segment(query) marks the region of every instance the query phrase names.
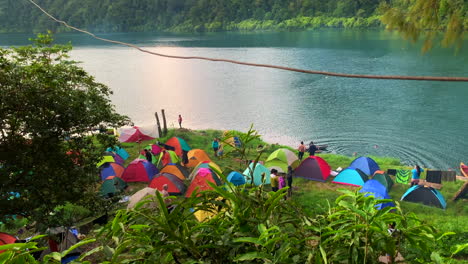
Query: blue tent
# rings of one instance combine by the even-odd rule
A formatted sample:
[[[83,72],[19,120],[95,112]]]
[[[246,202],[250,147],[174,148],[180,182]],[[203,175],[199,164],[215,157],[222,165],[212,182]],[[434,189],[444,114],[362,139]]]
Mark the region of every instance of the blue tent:
[[[362,193],[367,193],[365,196],[373,195],[376,199],[391,199],[391,198],[388,193],[386,187],[379,182],[379,181],[372,179],[365,182],[365,183],[360,191]],[[393,207],[395,205],[391,202],[386,202],[388,203],[381,203],[376,206],[379,210],[386,207],[391,206]]]
[[[368,176],[363,172],[359,169],[351,168],[349,167],[339,173],[332,182],[333,183],[355,186],[360,187],[358,186],[363,186],[366,181],[368,180]]]
[[[129,156],[128,152],[124,149],[118,146],[114,146],[113,148],[110,147],[105,150],[108,152],[114,152],[119,155],[122,159],[126,160],[130,157]]]
[[[446,202],[444,198],[441,193],[437,190],[431,187],[427,187],[419,185],[415,185],[406,191],[403,195],[401,199],[402,201],[406,201],[420,203],[431,206],[433,206],[445,209],[446,207]]]
[[[255,163],[251,162],[249,166],[243,173],[245,175],[244,177],[247,183],[251,183],[251,173],[252,169],[253,171],[254,184],[258,186],[259,185],[263,184],[262,179],[262,173],[265,173],[265,184],[270,184],[270,171],[266,167],[259,163],[257,163],[255,169],[253,169],[253,164]]]
[[[227,180],[232,183],[236,186],[242,185],[246,183],[244,176],[241,173],[234,171],[228,175]]]
[[[366,157],[361,157],[357,158],[351,163],[349,167],[359,169],[363,172],[368,175],[373,175],[375,171],[380,170],[380,169],[378,165],[372,158]]]

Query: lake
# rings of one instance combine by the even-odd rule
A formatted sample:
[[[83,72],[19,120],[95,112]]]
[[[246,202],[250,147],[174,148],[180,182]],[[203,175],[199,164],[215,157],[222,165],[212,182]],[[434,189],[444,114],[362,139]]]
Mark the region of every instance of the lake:
[[[420,164],[425,167],[443,169],[457,168],[460,161],[468,162],[468,148],[466,142],[468,127],[468,83],[356,79],[330,77],[206,61],[169,59],[148,55],[129,48],[97,41],[81,34],[61,34],[56,36],[59,42],[71,41],[74,46],[72,58],[81,62],[84,68],[114,91],[112,98],[118,112],[130,116],[136,125],[155,124],[154,112],[165,108],[169,127],[177,127],[177,114],[184,116],[183,127],[195,129],[233,129],[246,131],[252,123],[267,141],[296,147],[302,139],[306,143],[312,140],[319,144],[328,144],[330,152],[347,155],[372,155],[398,157],[408,165]],[[153,51],[172,55],[213,57],[315,70],[376,75],[468,76],[468,46],[467,42],[457,54],[451,49],[436,48],[427,54],[421,54],[420,45],[407,42],[394,33],[382,31],[336,30],[318,30],[303,32],[226,33],[198,34],[120,33],[99,35],[106,38],[129,42]],[[28,34],[0,34],[0,46],[27,44]]]

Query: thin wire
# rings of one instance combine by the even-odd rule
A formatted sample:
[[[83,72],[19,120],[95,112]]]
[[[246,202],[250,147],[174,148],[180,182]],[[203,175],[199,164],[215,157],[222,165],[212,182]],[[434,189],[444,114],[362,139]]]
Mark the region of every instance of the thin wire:
[[[387,75],[369,75],[351,74],[331,72],[301,69],[275,65],[252,63],[232,60],[228,59],[193,56],[181,56],[169,55],[150,51],[129,43],[107,39],[99,37],[92,33],[82,29],[77,28],[68,24],[64,21],[57,19],[32,0],[28,0],[46,15],[55,21],[62,24],[66,27],[91,36],[96,39],[107,42],[122,45],[136,49],[142,52],[157,56],[176,59],[193,60],[203,60],[217,62],[222,62],[257,67],[270,68],[295,72],[320,75],[349,78],[383,79],[400,80],[436,81],[445,81],[468,82],[468,77],[448,77],[426,76],[409,76]]]

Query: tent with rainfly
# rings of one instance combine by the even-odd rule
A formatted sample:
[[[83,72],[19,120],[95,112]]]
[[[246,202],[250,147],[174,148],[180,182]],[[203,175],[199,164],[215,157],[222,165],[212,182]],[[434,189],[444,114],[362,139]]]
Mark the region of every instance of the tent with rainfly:
[[[150,182],[154,176],[155,175],[159,172],[156,166],[144,159],[136,159],[130,163],[122,175],[122,179],[126,182]]]
[[[228,181],[232,183],[236,186],[238,186],[242,185],[246,183],[244,176],[240,173],[235,171],[233,171],[228,175],[227,180]]]
[[[298,177],[304,178],[306,179],[318,181],[325,182],[331,173],[331,169],[328,163],[323,159],[319,157],[315,156],[310,156],[302,161],[302,162],[296,169],[294,173]]]
[[[378,165],[372,158],[366,157],[361,157],[357,158],[351,163],[349,167],[358,169],[370,176],[371,175],[373,175],[375,171],[380,170],[379,166]]]
[[[262,179],[262,174],[265,173],[265,180],[264,184],[270,184],[270,171],[266,167],[259,163],[256,164],[255,168],[253,168],[253,161],[249,166],[243,173],[245,176],[246,183],[250,184],[252,181],[252,174],[251,174],[253,171],[253,178],[254,184],[258,186],[259,185],[263,184]]]
[[[373,179],[378,181],[388,190],[386,191],[390,191],[394,183],[390,176],[383,171],[379,170],[375,172],[372,178]]]
[[[127,183],[120,178],[114,176],[110,176],[106,179],[105,179],[101,186],[100,190],[100,194],[104,197],[111,197],[121,192],[127,187]]]
[[[123,127],[118,129],[119,139],[120,142],[140,142],[142,141],[154,139],[158,137],[158,134],[155,126],[150,126],[142,127],[134,126],[132,127]]]
[[[190,167],[194,167],[196,166],[201,162],[206,162],[206,161],[210,162],[211,160],[207,153],[204,150],[200,149],[193,149],[188,152],[188,158],[189,162],[184,166]]]
[[[168,173],[174,175],[183,181],[184,180],[188,178],[189,178],[189,174],[187,170],[182,166],[178,164],[174,163],[169,163],[161,169],[160,173]]]
[[[190,184],[185,195],[187,197],[191,197],[194,192],[197,193],[202,191],[211,190],[212,190],[212,187],[207,183],[209,182],[213,183],[218,186],[219,186],[223,183],[221,181],[218,177],[212,170],[205,168],[200,168],[192,179]]]
[[[177,137],[173,137],[169,139],[165,144],[171,146],[175,148],[175,153],[180,157],[182,157],[183,153],[183,151],[190,151],[191,149],[185,140],[181,138]]]
[[[333,183],[355,186],[360,187],[358,186],[363,186],[368,179],[368,177],[365,173],[358,169],[348,167],[344,170],[339,173],[332,182]]]
[[[200,162],[193,170],[191,174],[189,175],[189,179],[192,180],[198,171],[198,169],[202,168],[206,168],[211,169],[210,167],[212,167],[216,170],[220,172],[222,172],[221,168],[216,164],[213,162]]]
[[[101,180],[103,180],[103,181],[110,176],[115,176],[121,178],[123,173],[125,169],[122,165],[115,163],[106,163],[100,167],[100,172]]]
[[[150,181],[149,187],[161,191],[163,190],[163,187],[166,183],[168,186],[168,191],[170,195],[182,195],[186,192],[186,187],[181,179],[174,175],[169,173],[160,173],[155,176],[151,182]]]
[[[288,170],[288,166],[290,166],[294,169],[298,166],[300,162],[298,158],[295,153],[288,149],[282,148],[284,149],[279,149],[270,154],[265,163],[265,167],[266,167],[271,170],[272,169],[276,169],[280,172],[288,173],[287,172]]]
[[[403,195],[401,199],[402,201],[406,201],[425,204],[426,205],[433,206],[445,209],[446,207],[446,202],[444,198],[441,193],[437,190],[431,187],[427,187],[420,185],[415,185],[406,191]]]
[[[359,191],[362,193],[369,193],[365,195],[367,196],[371,195],[373,196],[377,199],[391,199],[391,198],[388,193],[386,187],[382,185],[379,181],[372,179],[367,181],[366,181],[361,190]],[[376,205],[377,209],[381,210],[380,209],[391,206],[393,207],[395,205],[391,202],[387,202],[385,203],[381,203]]]
[[[128,152],[124,149],[118,146],[113,146],[115,147],[108,147],[106,150],[106,152],[113,152],[120,156],[123,160],[127,160],[129,157],[129,156]]]

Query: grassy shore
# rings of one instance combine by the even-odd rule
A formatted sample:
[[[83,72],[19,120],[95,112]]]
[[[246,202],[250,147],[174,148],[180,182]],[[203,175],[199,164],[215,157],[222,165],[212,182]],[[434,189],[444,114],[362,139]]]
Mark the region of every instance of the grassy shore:
[[[405,202],[401,202],[402,209],[406,212],[413,212],[420,218],[432,224],[442,231],[452,231],[457,233],[468,242],[468,207],[465,201],[452,202],[452,197],[464,182],[458,181],[456,182],[444,182],[443,188],[440,190],[447,202],[447,209],[445,210],[414,203]],[[214,157],[211,147],[211,142],[214,137],[222,138],[223,131],[215,130],[203,130],[171,129],[166,136],[157,140],[147,141],[140,144],[130,143],[123,143],[123,147],[127,149],[131,156],[130,160],[137,157],[138,151],[148,144],[152,144],[157,141],[164,142],[171,137],[175,136],[185,139],[192,149],[203,149],[212,159],[217,164],[222,168],[225,175],[234,170],[242,172],[246,168],[246,164],[233,157]],[[324,183],[297,178],[293,182],[293,199],[312,214],[319,213],[327,210],[329,205],[334,205],[334,201],[339,195],[338,189],[347,188],[351,189],[356,188],[331,183],[333,177],[329,177],[328,181]],[[350,157],[333,154],[322,153],[317,155],[326,160],[330,165],[333,170],[339,167],[346,168],[353,161],[354,157]],[[253,149],[247,159],[254,159],[257,152],[253,150],[260,144],[265,146],[265,152],[259,159],[265,161],[269,154],[280,148],[287,148],[296,151],[289,146],[283,146],[275,144],[269,144],[259,139],[254,141],[248,147]],[[410,169],[410,167],[404,165],[398,159],[389,157],[379,157],[371,156],[379,165],[381,169],[386,170],[390,168],[395,169]],[[409,185],[395,184],[389,193],[394,200],[399,201],[404,192],[409,188]],[[424,172],[422,178],[426,177]]]

